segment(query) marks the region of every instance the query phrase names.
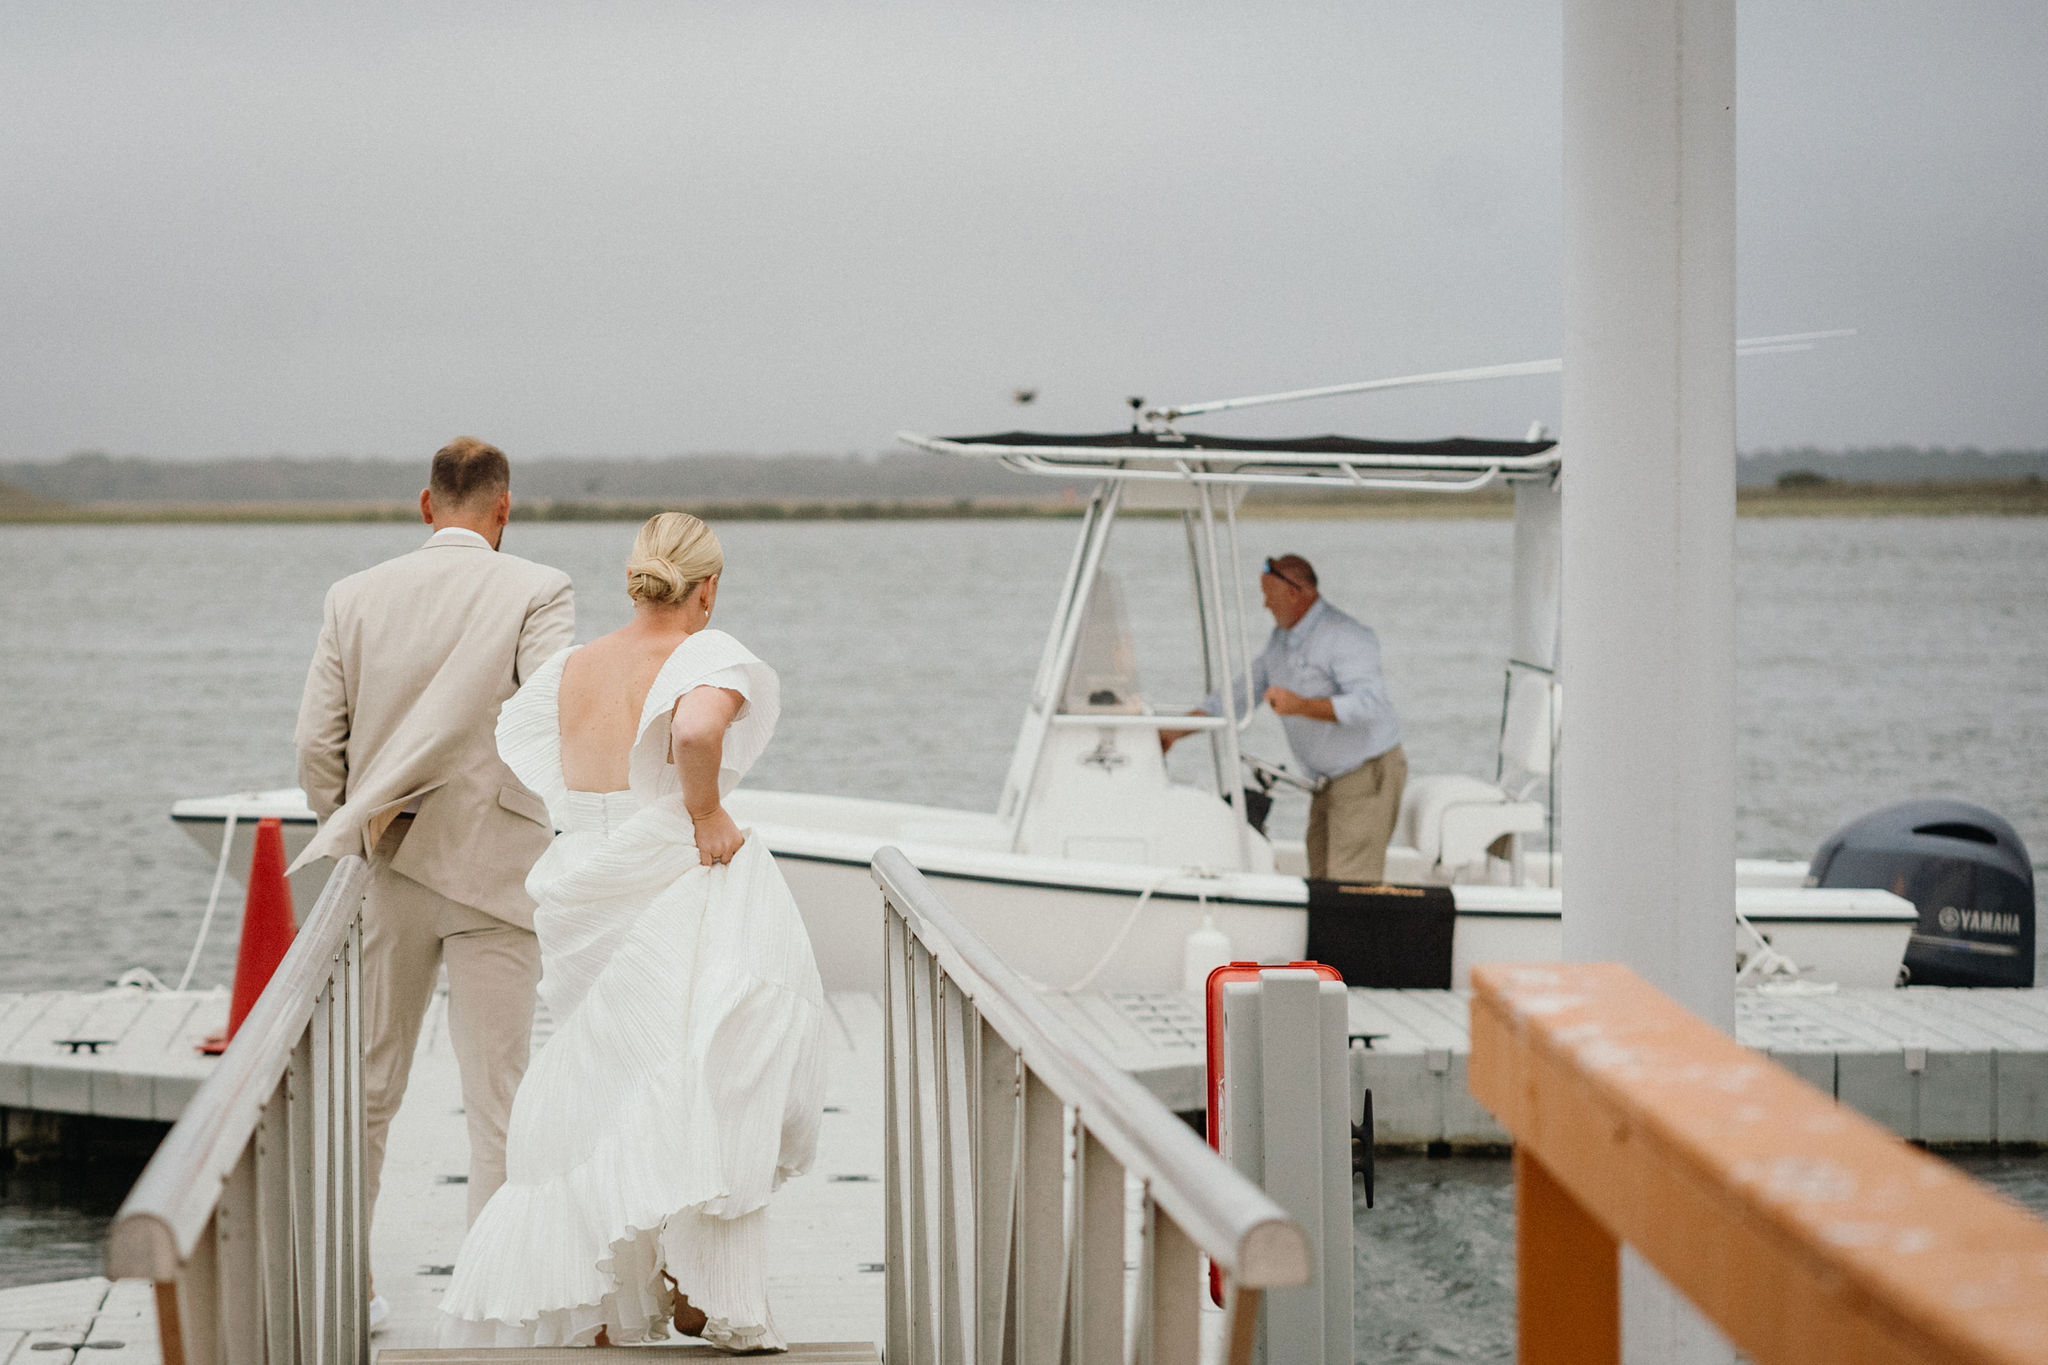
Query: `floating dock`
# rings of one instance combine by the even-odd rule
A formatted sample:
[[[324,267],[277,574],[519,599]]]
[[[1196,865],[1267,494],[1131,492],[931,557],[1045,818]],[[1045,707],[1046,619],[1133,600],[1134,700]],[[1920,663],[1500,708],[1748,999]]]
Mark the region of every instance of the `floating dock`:
[[[160,1365],[154,1289],[144,1281],[113,1282],[95,1277],[0,1290],[0,1365],[115,1365]]]
[[[1777,1061],[1828,1094],[1909,1139],[1935,1147],[2048,1145],[2048,990],[1916,988],[1815,993],[1737,992],[1737,1040]],[[1461,991],[1353,989],[1348,993],[1354,1090],[1373,1090],[1376,1141],[1389,1146],[1471,1148],[1505,1145],[1508,1135],[1468,1092],[1469,994]],[[1200,1111],[1205,1103],[1203,1020],[1198,996],[1179,993],[1113,993],[1049,997],[1068,1020],[1176,1112]]]
[[[0,1111],[173,1122],[218,1061],[198,1052],[199,1043],[225,1026],[229,1002],[226,991],[182,992],[121,987],[95,992],[45,992],[0,995]]]
[[[2048,990],[1917,988],[1793,994],[1744,990],[1737,995],[1737,1038],[1902,1136],[1934,1146],[2048,1145]],[[215,1064],[196,1045],[223,1025],[228,1001],[223,991],[181,993],[120,988],[101,992],[0,995],[0,1112],[30,1113],[173,1121]],[[1350,993],[1354,1083],[1374,1090],[1377,1138],[1392,1146],[1504,1144],[1505,1134],[1470,1096],[1465,1081],[1468,996],[1458,991],[1353,989]],[[1174,1111],[1199,1112],[1205,1103],[1203,1022],[1199,997],[1181,993],[1050,994],[1055,1008]],[[872,996],[834,994],[845,1046],[853,1049],[857,1020],[876,1030],[871,1047],[879,1049],[879,1004]],[[879,1076],[879,1058],[859,1061]]]

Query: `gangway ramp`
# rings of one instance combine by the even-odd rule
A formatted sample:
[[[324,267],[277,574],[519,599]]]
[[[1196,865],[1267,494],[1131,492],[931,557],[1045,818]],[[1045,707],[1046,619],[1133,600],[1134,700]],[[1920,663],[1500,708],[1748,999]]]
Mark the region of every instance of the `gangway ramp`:
[[[845,993],[828,997],[826,1111],[816,1163],[809,1173],[786,1183],[770,1203],[769,1299],[779,1328],[797,1349],[840,1353],[788,1358],[806,1361],[872,1360],[883,1333],[884,1226],[881,1075],[884,1043],[880,1000],[869,993]],[[371,1229],[371,1265],[376,1289],[391,1307],[390,1323],[371,1342],[387,1365],[553,1359],[559,1350],[452,1352],[434,1350],[442,1320],[439,1304],[465,1231],[467,1144],[456,1061],[446,1031],[446,995],[437,994],[423,1027],[404,1104],[389,1133],[382,1198]],[[576,1362],[592,1362],[589,1348],[574,1349]],[[543,1043],[549,1026],[543,1014],[535,1044]]]
[[[591,1348],[586,1347],[462,1349],[382,1349],[377,1354],[378,1365],[646,1365],[650,1362],[729,1361],[736,1357],[710,1345],[655,1345],[647,1346]],[[879,1365],[879,1356],[873,1342],[817,1343],[792,1342],[788,1352],[767,1358],[790,1365]]]

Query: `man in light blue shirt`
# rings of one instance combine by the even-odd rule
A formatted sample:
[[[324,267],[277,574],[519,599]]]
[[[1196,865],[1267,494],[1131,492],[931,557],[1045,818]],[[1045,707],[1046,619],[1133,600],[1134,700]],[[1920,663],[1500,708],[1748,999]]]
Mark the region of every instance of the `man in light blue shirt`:
[[[1252,662],[1250,679],[1237,678],[1232,700],[1241,713],[1248,695],[1255,706],[1261,699],[1277,713],[1298,766],[1323,785],[1312,799],[1306,839],[1310,877],[1372,883],[1383,880],[1386,848],[1393,831],[1407,772],[1398,719],[1387,695],[1376,633],[1320,598],[1315,570],[1298,554],[1268,559],[1260,581],[1264,602],[1277,625],[1264,649]],[[1194,714],[1216,715],[1222,712],[1222,695],[1211,693]],[[1192,731],[1162,731],[1161,741],[1166,748]]]

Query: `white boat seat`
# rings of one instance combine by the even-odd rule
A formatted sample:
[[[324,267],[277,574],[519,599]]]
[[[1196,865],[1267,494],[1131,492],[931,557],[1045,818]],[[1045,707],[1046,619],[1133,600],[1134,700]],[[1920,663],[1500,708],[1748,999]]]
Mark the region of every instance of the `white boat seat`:
[[[1539,802],[1513,801],[1495,784],[1464,775],[1446,774],[1410,778],[1405,788],[1396,825],[1395,842],[1413,848],[1437,875],[1453,874],[1474,864],[1484,867],[1491,848],[1504,837],[1539,832],[1544,828],[1544,808]]]

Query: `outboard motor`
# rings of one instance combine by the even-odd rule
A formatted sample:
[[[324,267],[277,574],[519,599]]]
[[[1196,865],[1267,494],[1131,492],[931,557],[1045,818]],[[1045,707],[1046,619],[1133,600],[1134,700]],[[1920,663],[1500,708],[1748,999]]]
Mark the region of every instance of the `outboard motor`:
[[[1897,804],[1860,817],[1824,840],[1811,863],[1808,885],[1885,889],[1915,904],[1920,917],[1905,957],[1910,985],[2032,987],[2035,973],[2035,892],[2031,860],[2012,826],[1994,813],[1969,803],[1946,799],[1922,799]]]

